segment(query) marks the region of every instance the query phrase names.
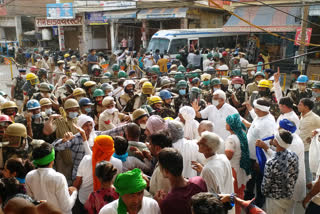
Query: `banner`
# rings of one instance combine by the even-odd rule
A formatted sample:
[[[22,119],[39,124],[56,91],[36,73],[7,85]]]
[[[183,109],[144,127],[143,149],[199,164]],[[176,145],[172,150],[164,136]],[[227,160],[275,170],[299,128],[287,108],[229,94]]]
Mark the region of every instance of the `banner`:
[[[82,16],[79,16],[73,19],[55,19],[37,18],[35,19],[35,23],[36,27],[44,27],[61,26],[78,26],[83,24],[83,20]]]
[[[296,29],[295,44],[296,46],[300,46],[301,39],[302,35],[302,28],[300,27]],[[312,28],[307,28],[306,30],[305,45],[305,46],[309,46],[311,38],[312,32]]]
[[[47,19],[73,19],[74,17],[73,7],[73,3],[58,3],[56,4],[48,4],[46,5],[47,11]]]

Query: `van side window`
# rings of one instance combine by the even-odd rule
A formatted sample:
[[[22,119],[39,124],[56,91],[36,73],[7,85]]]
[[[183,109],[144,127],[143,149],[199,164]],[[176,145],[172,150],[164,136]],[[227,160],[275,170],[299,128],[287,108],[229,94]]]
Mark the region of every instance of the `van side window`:
[[[186,39],[173,39],[172,41],[171,39],[171,44],[169,50],[169,54],[178,54],[180,49],[185,48],[183,47],[187,47],[188,43],[188,40]]]

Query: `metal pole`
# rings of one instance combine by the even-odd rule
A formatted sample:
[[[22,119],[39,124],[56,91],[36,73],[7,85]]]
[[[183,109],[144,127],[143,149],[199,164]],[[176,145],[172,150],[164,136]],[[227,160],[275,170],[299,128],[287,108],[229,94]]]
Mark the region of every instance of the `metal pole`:
[[[300,44],[299,51],[299,55],[303,54],[305,51],[305,43],[304,43],[306,39],[307,22],[303,21],[302,20],[301,26],[302,30],[301,35],[301,39],[302,43]],[[309,5],[306,5],[305,1],[303,1],[304,6],[303,9],[303,20],[307,20],[308,19],[309,11]],[[304,70],[304,64],[303,60],[301,60],[298,67],[299,69],[299,71],[303,72]]]

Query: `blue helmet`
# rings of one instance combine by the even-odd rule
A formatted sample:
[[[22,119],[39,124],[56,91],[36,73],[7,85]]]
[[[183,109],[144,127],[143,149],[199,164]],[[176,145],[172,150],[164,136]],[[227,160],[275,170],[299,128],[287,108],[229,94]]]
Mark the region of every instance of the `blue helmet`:
[[[40,104],[38,100],[32,99],[28,101],[26,105],[27,109],[27,110],[31,110],[40,108]]]
[[[89,98],[83,97],[85,98],[81,98],[79,101],[79,106],[81,107],[90,105],[94,105],[93,104]]]
[[[162,100],[171,99],[172,98],[172,94],[167,90],[163,89],[165,90],[161,90],[159,95]]]
[[[297,81],[295,82],[300,83],[307,83],[308,81],[308,77],[305,75],[300,75],[297,79]]]

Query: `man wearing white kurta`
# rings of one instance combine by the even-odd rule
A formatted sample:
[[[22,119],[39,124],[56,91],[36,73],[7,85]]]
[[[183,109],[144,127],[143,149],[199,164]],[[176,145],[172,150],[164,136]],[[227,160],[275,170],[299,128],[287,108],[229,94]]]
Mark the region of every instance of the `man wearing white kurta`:
[[[234,192],[233,180],[232,171],[231,165],[227,157],[223,154],[216,154],[217,151],[220,145],[220,139],[216,134],[211,132],[206,131],[201,134],[201,138],[198,142],[199,152],[203,154],[207,160],[207,162],[202,168],[202,165],[196,162],[193,167],[196,171],[201,172],[200,176],[204,179],[207,185],[207,191],[219,194],[229,194]],[[234,213],[234,209],[233,209],[227,213]]]
[[[216,90],[213,94],[213,96],[212,105],[207,106],[205,109],[199,112],[199,107],[197,103],[193,103],[192,105],[195,111],[196,111],[196,115],[198,118],[207,119],[212,122],[213,122],[215,128],[216,127],[217,127],[214,132],[224,140],[226,140],[226,139],[230,134],[226,129],[226,120],[227,116],[238,113],[238,112],[234,107],[224,101],[226,101],[226,95],[224,91],[220,90]]]
[[[194,170],[192,168],[191,162],[194,161],[200,162],[202,165],[205,161],[205,157],[198,151],[198,146],[195,141],[189,141],[184,138],[183,137],[184,134],[183,127],[182,123],[177,121],[169,121],[168,124],[168,129],[172,137],[172,146],[180,152],[183,157],[183,169],[182,176],[186,178],[191,178],[197,176],[197,172]]]
[[[34,149],[33,154],[34,164],[40,168],[31,171],[27,174],[26,179],[26,188],[27,194],[36,200],[45,200],[51,203],[55,207],[59,209],[64,214],[72,214],[71,210],[75,203],[77,196],[77,192],[76,188],[72,187],[68,188],[67,181],[64,175],[56,171],[52,168],[54,163],[54,158],[55,154],[53,146],[47,143],[43,143],[40,147]],[[70,196],[69,191],[73,193]]]
[[[251,158],[253,164],[252,169],[253,169],[252,178],[247,184],[245,194],[245,198],[249,198],[256,197],[256,202],[257,206],[262,207],[265,201],[264,197],[261,192],[261,184],[263,176],[261,171],[255,170],[254,164],[255,165],[257,164],[256,149],[256,144],[257,140],[260,140],[264,138],[269,137],[273,135],[276,124],[275,119],[269,111],[270,107],[270,103],[266,100],[262,98],[258,98],[260,99],[254,101],[254,109],[249,109],[251,117],[254,119],[248,131],[247,135],[250,155],[250,160]],[[256,194],[253,193],[255,192],[254,188],[256,185]],[[270,142],[267,142],[268,147]]]

